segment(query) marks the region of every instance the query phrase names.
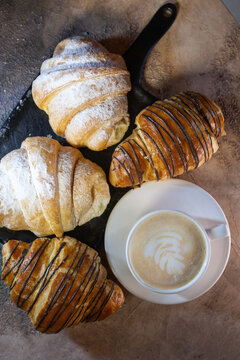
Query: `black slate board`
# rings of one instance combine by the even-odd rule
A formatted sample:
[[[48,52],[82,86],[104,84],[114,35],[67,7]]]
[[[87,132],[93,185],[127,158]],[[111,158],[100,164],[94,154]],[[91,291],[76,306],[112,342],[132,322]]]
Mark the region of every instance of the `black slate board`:
[[[139,111],[156,100],[153,96],[145,91],[141,86],[141,77],[145,62],[149,53],[154,45],[166,32],[175,20],[177,13],[177,7],[173,4],[164,4],[157,12],[132,45],[123,56],[126,62],[127,67],[131,75],[132,90],[128,93],[129,111],[131,120],[131,124],[125,138],[131,133],[134,127],[134,120]],[[47,115],[37,107],[33,101],[30,87],[8,118],[1,129],[0,146],[0,159],[9,152],[20,147],[22,142],[26,137],[33,136],[47,136],[56,139],[63,145],[67,145],[67,142],[62,138],[55,135],[49,124]],[[105,227],[109,216],[113,208],[118,201],[129,189],[118,189],[110,186],[111,200],[107,208],[101,217],[96,218],[66,234],[74,237],[96,249],[98,248],[104,237]],[[116,146],[115,145],[101,152],[92,151],[86,148],[80,149],[84,156],[101,166],[108,177],[112,154]],[[0,228],[0,242],[4,243],[10,239],[22,240],[28,242],[32,241],[37,237],[29,231],[12,231],[4,228]]]

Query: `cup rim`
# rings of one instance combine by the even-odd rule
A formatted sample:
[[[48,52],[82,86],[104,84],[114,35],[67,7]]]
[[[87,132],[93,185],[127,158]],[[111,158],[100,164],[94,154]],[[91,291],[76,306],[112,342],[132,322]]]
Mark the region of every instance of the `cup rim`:
[[[160,210],[156,210],[146,214],[138,219],[137,221],[130,230],[127,238],[125,250],[126,259],[128,267],[134,278],[144,287],[154,292],[165,294],[176,294],[185,290],[186,290],[195,284],[202,276],[205,272],[209,263],[211,253],[210,246],[210,240],[205,230],[199,222],[191,216],[181,211],[172,209],[162,209]],[[186,217],[196,225],[201,231],[204,237],[206,249],[206,256],[200,269],[196,275],[186,284],[180,287],[173,289],[163,289],[155,288],[144,282],[138,275],[135,271],[131,263],[129,253],[129,247],[132,236],[138,226],[148,218],[159,213],[163,213],[164,212],[169,212],[179,214]]]

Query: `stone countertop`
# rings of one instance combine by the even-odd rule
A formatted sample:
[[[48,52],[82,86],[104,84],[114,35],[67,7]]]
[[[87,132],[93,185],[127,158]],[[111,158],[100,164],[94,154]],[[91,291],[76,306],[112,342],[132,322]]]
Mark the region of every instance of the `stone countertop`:
[[[0,280],[0,360],[57,359],[92,359],[189,360],[195,359],[212,360],[234,360],[240,358],[239,338],[240,334],[240,237],[240,185],[239,178],[240,144],[240,28],[220,0],[179,0],[179,13],[176,21],[164,38],[156,45],[147,62],[145,72],[145,86],[161,99],[182,90],[190,89],[202,92],[217,102],[221,107],[225,116],[225,125],[227,136],[220,140],[220,148],[210,161],[200,168],[181,177],[199,185],[209,192],[221,205],[229,221],[232,237],[232,247],[229,262],[221,278],[211,290],[194,301],[185,304],[170,306],[156,305],[139,299],[125,291],[126,301],[122,309],[113,316],[102,322],[80,325],[72,329],[67,329],[56,335],[43,335],[33,329],[26,314],[11,303],[7,287]],[[79,1],[75,0],[34,0],[16,1],[1,0],[0,5],[1,42],[0,85],[0,123],[2,124],[38,73],[42,61],[50,55],[58,41],[70,35],[89,32],[110,50],[121,54],[126,50],[164,1],[160,0]],[[102,248],[103,264],[107,264]]]

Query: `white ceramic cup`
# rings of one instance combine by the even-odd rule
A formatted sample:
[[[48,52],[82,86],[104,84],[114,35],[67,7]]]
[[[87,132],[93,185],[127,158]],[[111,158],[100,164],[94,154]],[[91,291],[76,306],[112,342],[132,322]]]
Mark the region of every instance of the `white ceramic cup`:
[[[191,287],[201,278],[205,271],[208,265],[210,257],[210,240],[213,235],[219,237],[223,237],[227,231],[226,226],[223,224],[217,226],[210,229],[205,229],[201,226],[197,220],[186,214],[182,212],[175,210],[158,210],[147,214],[139,219],[134,225],[129,232],[126,244],[126,260],[129,268],[132,274],[137,281],[144,287],[152,291],[165,294],[169,294],[178,293]],[[167,289],[155,288],[144,282],[136,272],[131,262],[130,255],[130,250],[129,252],[131,242],[134,238],[135,233],[140,224],[141,224],[151,217],[159,213],[168,213],[179,214],[186,218],[189,221],[195,224],[201,232],[203,241],[204,241],[206,250],[203,262],[199,270],[188,282],[181,286],[177,287],[173,289]]]

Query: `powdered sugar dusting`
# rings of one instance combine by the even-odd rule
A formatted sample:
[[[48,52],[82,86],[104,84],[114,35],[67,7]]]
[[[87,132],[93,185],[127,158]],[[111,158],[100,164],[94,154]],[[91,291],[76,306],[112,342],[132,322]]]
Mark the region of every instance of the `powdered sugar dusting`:
[[[78,224],[82,224],[99,215],[104,211],[110,198],[108,186],[104,173],[100,167],[90,161],[83,158],[78,150],[68,147],[59,146],[55,140],[44,138],[29,138],[24,141],[21,148],[13,151],[5,156],[0,162],[0,226],[5,226],[11,229],[19,230],[23,229],[32,231],[37,235],[50,235],[56,231],[70,231]]]
[[[76,225],[73,209],[72,198],[72,188],[73,172],[76,159],[77,161],[76,149],[74,153],[73,150],[69,150],[66,148],[64,148],[59,151],[58,156],[58,175],[59,197],[59,201],[62,223],[64,231],[69,231],[73,229]]]
[[[91,39],[84,36],[74,36],[76,37],[69,38],[64,40],[59,43],[54,51],[53,57],[54,55],[54,57],[60,54],[64,55],[71,54],[75,54],[83,52],[83,53],[92,51],[93,48],[95,53],[96,52],[108,52],[101,44]]]
[[[120,119],[118,118],[124,117],[127,111],[127,101],[126,96],[121,95],[115,97],[112,99],[107,98],[107,99],[95,105],[91,106],[76,114],[68,125],[65,132],[66,138],[68,138],[72,144],[83,146],[88,144],[93,143],[93,147],[96,142],[95,138],[93,142],[91,139],[97,132],[97,142],[102,143],[107,142],[109,138],[109,134],[115,130],[114,123],[114,118],[116,121]],[[109,124],[110,128],[110,131],[107,131],[105,126]],[[80,139],[76,144],[75,138]]]
[[[18,230],[25,229],[29,229],[25,223],[23,215],[21,209],[17,200],[15,196],[14,190],[11,185],[11,184],[7,175],[3,169],[0,163],[0,226],[2,227],[4,226],[11,229]]]
[[[74,212],[76,220],[78,224],[83,216],[88,212],[92,205],[93,201],[93,195],[92,191],[93,181],[92,177],[96,174],[95,166],[91,162],[84,159],[80,159],[77,163],[75,169],[73,188],[73,198]]]
[[[7,176],[3,170],[1,164],[0,166],[0,211],[1,215],[7,216],[10,212],[19,213],[21,212],[21,210],[16,199],[14,195],[14,190],[13,190],[10,182]]]
[[[64,134],[67,125],[69,121],[74,115],[90,105],[99,101],[103,101],[109,94],[114,94],[117,96],[123,93],[124,89],[127,85],[128,79],[126,75],[106,76],[88,80],[84,82],[73,83],[62,91],[58,92],[51,100],[48,106],[48,111],[51,125],[56,133],[60,135]]]
[[[30,166],[33,178],[34,178],[34,184],[36,189],[39,196],[47,200],[52,199],[55,197],[55,190],[56,188],[55,179],[53,175],[49,173],[47,164],[45,159],[42,158],[40,152],[32,152],[29,154],[30,162]]]
[[[2,166],[7,174],[12,184],[13,190],[15,194],[17,199],[21,202],[21,201],[29,198],[29,202],[34,201],[35,197],[35,190],[33,193],[33,187],[31,181],[31,175],[27,159],[27,155],[25,149],[20,149],[10,153],[5,156],[2,160]]]
[[[111,138],[114,126],[122,128],[120,132],[115,128],[116,133],[123,135],[127,129],[128,125],[126,121],[118,124],[119,117],[128,118],[126,94],[131,89],[129,74],[126,69],[125,62],[121,56],[109,53],[102,45],[90,39],[83,37],[74,37],[76,38],[67,39],[58,44],[51,59],[46,60],[42,65],[41,74],[33,83],[33,96],[36,103],[49,114],[50,123],[53,129],[58,135],[65,136],[70,144],[77,146],[83,146],[82,138],[85,137],[84,145],[88,146],[88,142],[86,132],[95,132],[99,135],[94,137],[96,145],[91,140],[91,149],[100,150],[106,147],[109,139]],[[74,123],[72,129],[76,128],[84,118],[84,123],[74,137],[72,131],[66,129],[68,124],[71,124],[72,118]],[[109,131],[109,126],[103,126],[104,122],[112,123],[112,131]],[[126,100],[114,101],[115,97],[121,96]],[[75,116],[84,112],[76,121]],[[94,106],[102,103],[106,103],[102,106]],[[84,129],[88,130],[83,134]],[[120,140],[116,138],[116,142]],[[122,129],[125,126],[124,132]]]
[[[38,197],[33,183],[27,156],[26,149],[18,149],[6,155],[2,160],[1,165],[7,175],[12,186],[12,190],[16,199],[15,202],[19,202],[20,206],[26,222],[32,231],[41,232],[43,225],[47,225],[44,217],[42,213],[41,205]]]

